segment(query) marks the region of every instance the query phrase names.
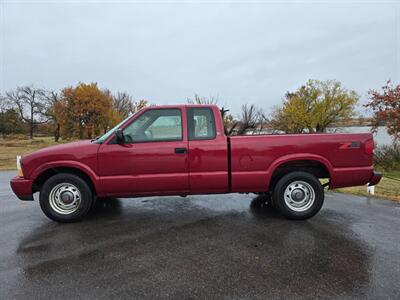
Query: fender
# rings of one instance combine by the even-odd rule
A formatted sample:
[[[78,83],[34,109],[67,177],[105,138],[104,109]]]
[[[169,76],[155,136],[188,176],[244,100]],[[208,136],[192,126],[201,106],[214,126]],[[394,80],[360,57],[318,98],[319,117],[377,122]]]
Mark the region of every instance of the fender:
[[[94,186],[98,194],[100,189],[99,184],[99,178],[95,172],[85,164],[75,161],[65,160],[61,160],[63,161],[54,161],[46,163],[41,165],[37,168],[30,174],[30,178],[35,179],[42,175],[43,173],[52,168],[62,167],[66,167],[78,169],[84,173],[91,179]]]
[[[271,178],[276,169],[283,164],[289,162],[302,160],[317,161],[324,165],[328,171],[331,177],[332,171],[333,173],[333,168],[330,162],[324,157],[319,155],[308,153],[298,153],[296,154],[292,154],[280,157],[274,161],[273,162],[269,167],[267,171],[268,176],[267,181],[267,186],[269,186]]]

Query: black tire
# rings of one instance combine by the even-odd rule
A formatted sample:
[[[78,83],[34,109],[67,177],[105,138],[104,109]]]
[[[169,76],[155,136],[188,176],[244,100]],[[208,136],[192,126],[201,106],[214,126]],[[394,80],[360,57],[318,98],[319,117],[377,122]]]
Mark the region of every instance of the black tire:
[[[273,192],[273,201],[274,205],[278,210],[279,212],[289,219],[302,220],[312,217],[317,213],[318,213],[322,206],[324,201],[324,190],[319,180],[311,174],[306,172],[297,171],[286,174],[278,181]],[[295,197],[298,190],[300,201],[296,203]],[[297,205],[303,205],[303,208],[294,207]],[[310,195],[314,195],[312,202]],[[292,204],[286,203],[292,201]],[[304,209],[304,211],[299,211],[300,209]],[[305,201],[306,198],[310,201]],[[305,196],[302,199],[301,196]]]
[[[40,192],[40,206],[45,215],[49,218],[57,222],[68,223],[76,222],[82,220],[87,214],[92,207],[94,200],[93,194],[91,189],[87,182],[77,175],[66,173],[62,173],[50,177],[43,185]],[[60,210],[59,205],[54,205],[55,201],[51,201],[50,195],[53,189],[57,189],[58,186],[63,186],[64,183],[65,190],[69,188],[75,192],[78,196],[73,199],[78,198],[80,202],[76,204],[70,213],[59,213],[56,209]],[[57,199],[62,197],[60,195]]]
[[[268,192],[269,193],[263,193],[263,197],[265,201],[264,203],[265,207],[270,209],[274,209],[275,207],[273,200],[272,194]]]
[[[263,193],[259,194],[252,200],[251,205],[252,207],[256,207],[264,209],[274,209],[274,205],[272,199],[272,197],[270,193]]]

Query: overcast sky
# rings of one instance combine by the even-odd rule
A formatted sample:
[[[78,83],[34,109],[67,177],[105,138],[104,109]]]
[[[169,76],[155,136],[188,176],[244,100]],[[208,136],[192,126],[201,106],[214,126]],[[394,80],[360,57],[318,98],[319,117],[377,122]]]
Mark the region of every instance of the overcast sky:
[[[1,1],[1,50],[0,91],[4,92],[19,85],[33,85],[54,89],[76,84],[80,81],[87,82],[96,81],[102,87],[117,91],[127,91],[136,99],[144,98],[155,104],[171,104],[184,102],[195,93],[206,96],[215,95],[236,114],[242,103],[254,103],[264,108],[267,113],[275,105],[280,104],[286,91],[292,91],[310,79],[338,79],[346,88],[356,90],[365,102],[369,88],[379,88],[388,79],[400,82],[400,1],[350,1],[303,1],[297,2],[245,1],[171,2],[121,1],[117,3],[85,1],[61,1],[55,4],[48,1]]]

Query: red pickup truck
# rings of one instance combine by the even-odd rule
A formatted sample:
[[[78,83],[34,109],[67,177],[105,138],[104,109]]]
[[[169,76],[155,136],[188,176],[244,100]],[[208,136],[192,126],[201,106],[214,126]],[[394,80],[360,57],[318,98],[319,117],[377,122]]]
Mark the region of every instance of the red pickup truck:
[[[22,200],[33,200],[34,192],[40,192],[40,206],[48,217],[59,222],[72,222],[80,220],[90,211],[97,197],[120,197],[236,193],[260,193],[288,219],[305,219],[313,216],[320,210],[324,200],[324,187],[335,188],[378,183],[382,175],[373,171],[373,139],[371,134],[318,134],[226,136],[220,112],[216,105],[149,106],[122,122],[98,139],[80,141],[46,148],[25,156],[18,162],[20,174],[11,180],[11,186],[15,194]],[[319,178],[328,178],[327,183],[323,187]]]

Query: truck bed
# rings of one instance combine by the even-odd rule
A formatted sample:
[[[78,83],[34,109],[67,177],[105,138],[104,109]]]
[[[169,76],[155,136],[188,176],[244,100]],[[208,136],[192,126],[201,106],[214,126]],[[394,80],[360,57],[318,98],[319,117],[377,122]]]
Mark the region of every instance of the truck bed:
[[[272,174],[276,171],[277,167],[288,162],[293,165],[295,160],[299,164],[315,161],[319,162],[321,167],[325,168],[328,174],[322,174],[318,177],[330,177],[330,188],[336,188],[349,186],[364,185],[370,180],[373,173],[373,154],[367,152],[366,143],[372,143],[372,134],[368,133],[361,134],[314,134],[272,135],[234,136],[230,137],[231,169],[231,188],[232,192],[263,191],[270,183]]]

